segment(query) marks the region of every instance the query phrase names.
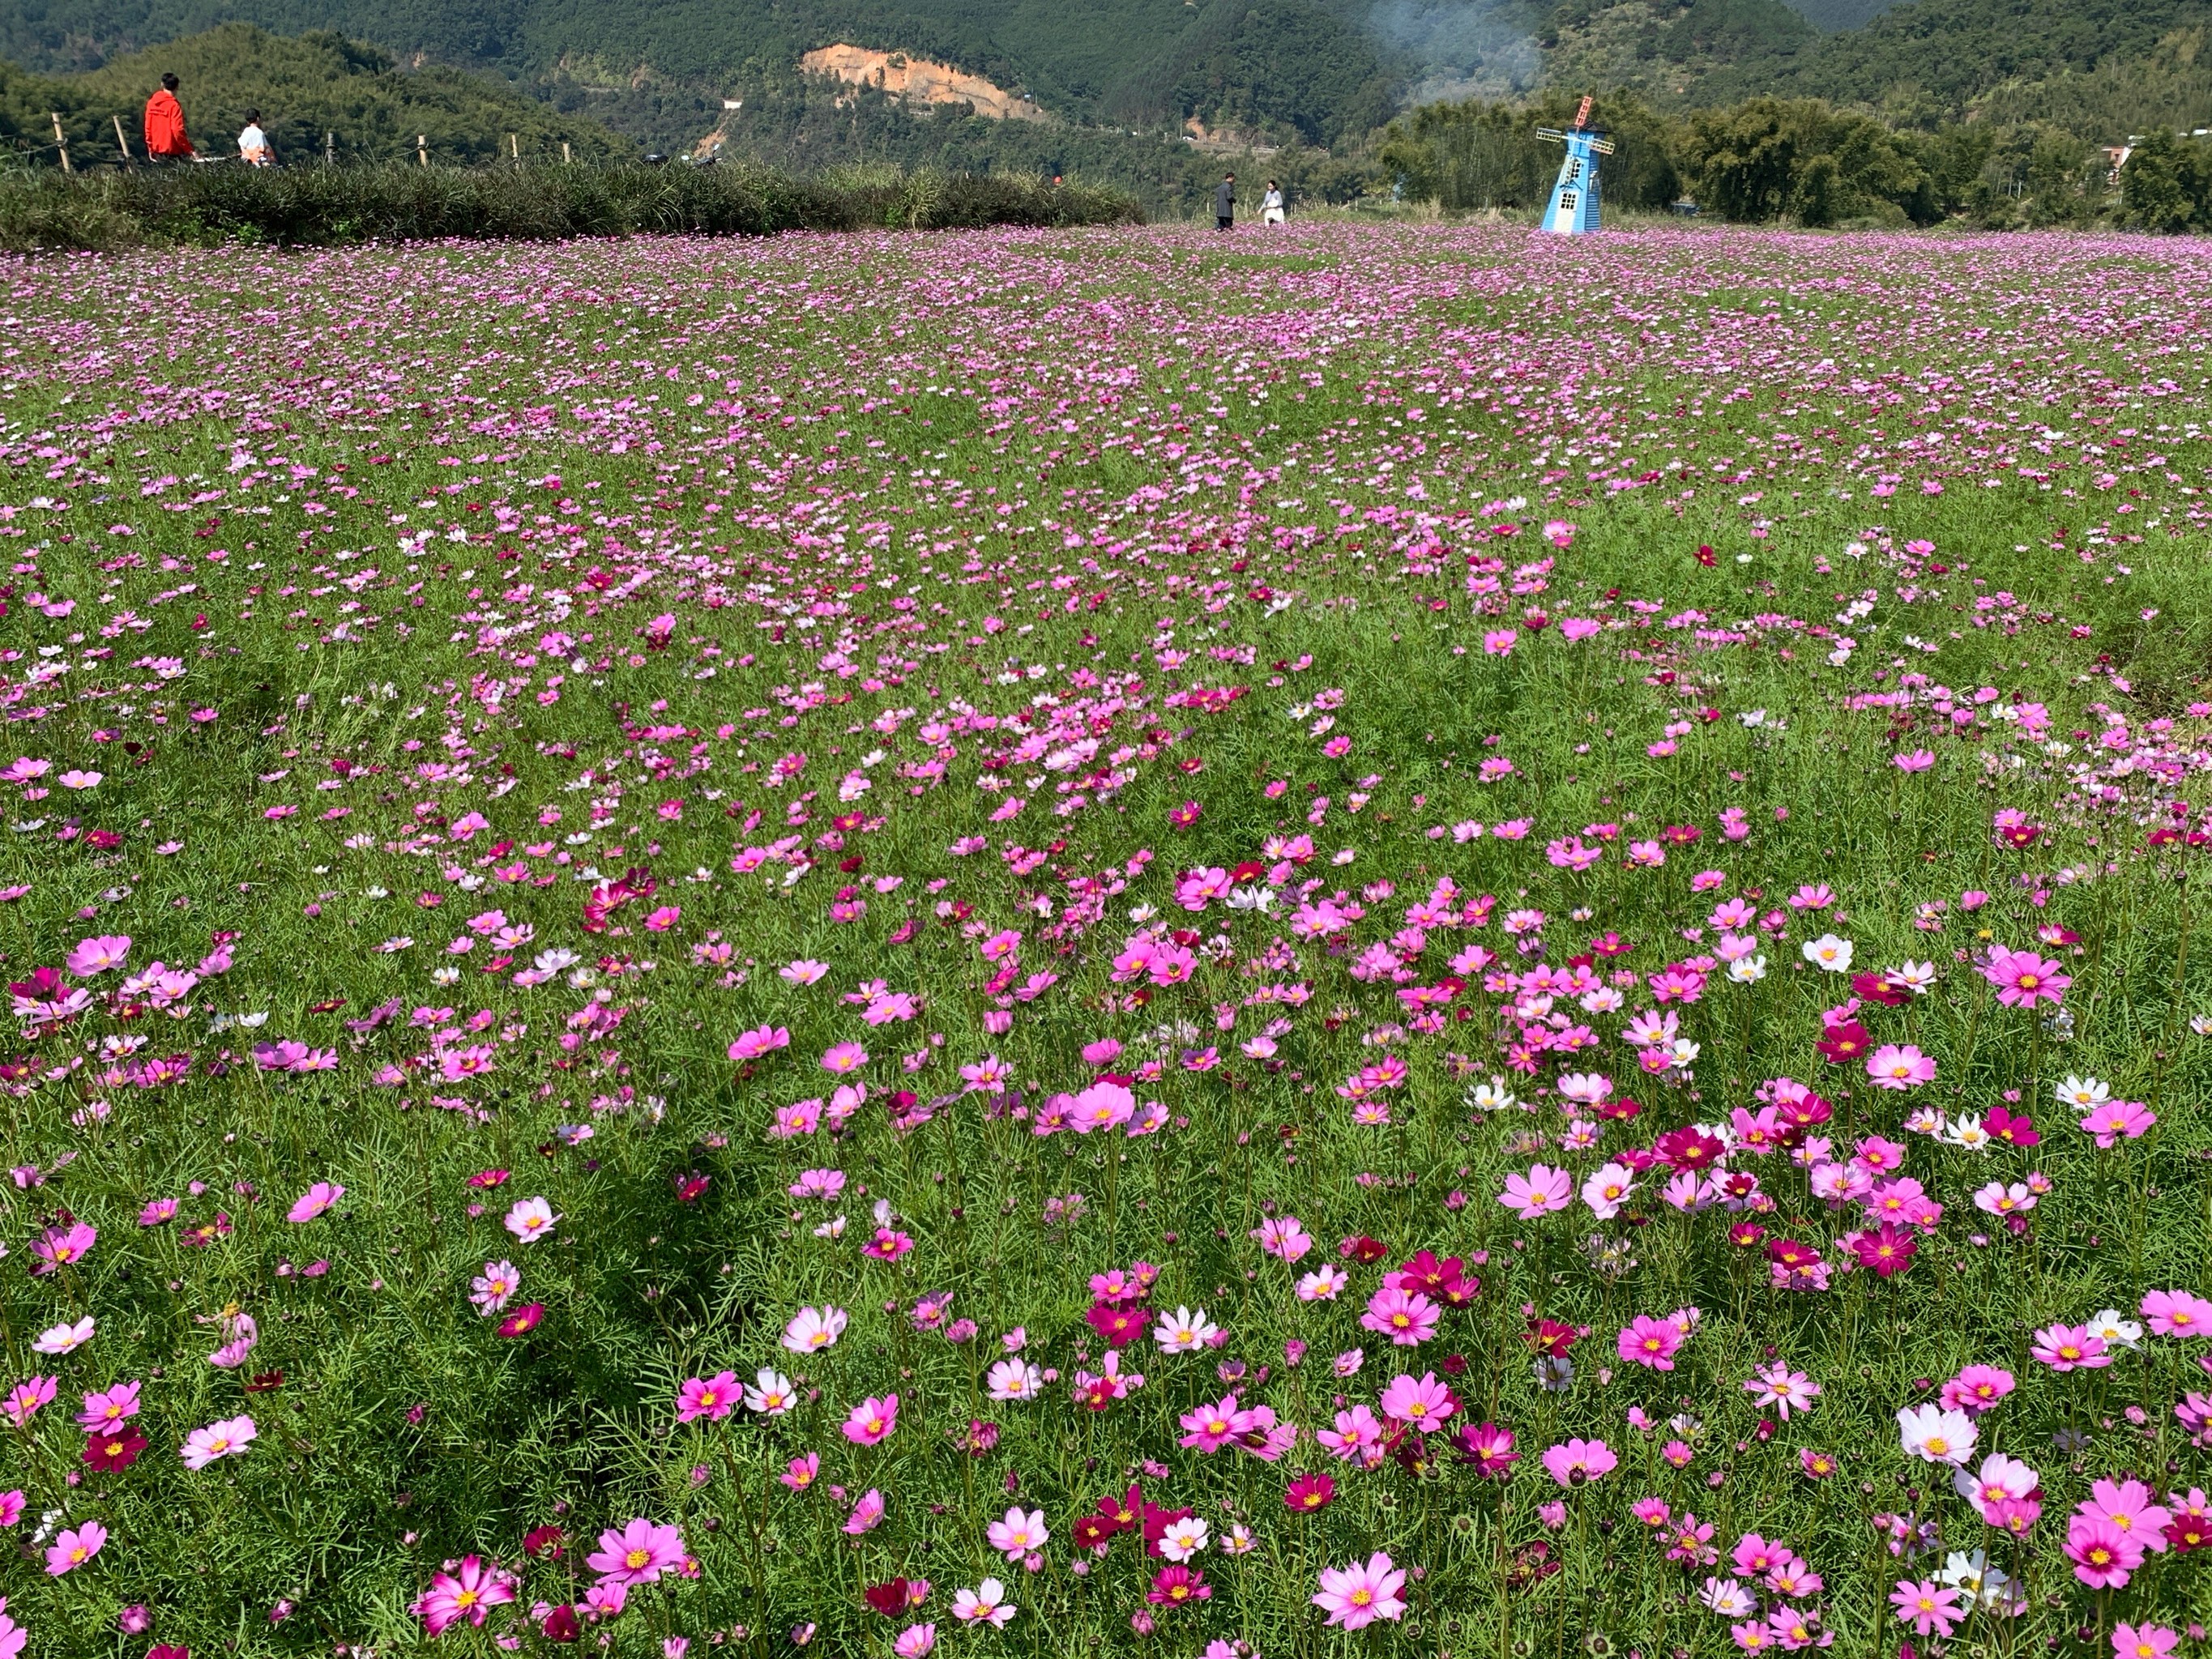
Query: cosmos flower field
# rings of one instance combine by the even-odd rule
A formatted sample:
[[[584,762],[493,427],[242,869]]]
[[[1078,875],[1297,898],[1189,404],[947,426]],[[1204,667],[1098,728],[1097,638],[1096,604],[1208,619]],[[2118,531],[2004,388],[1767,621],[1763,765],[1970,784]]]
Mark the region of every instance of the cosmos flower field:
[[[0,1656],[448,1653],[1258,1656],[2198,1653],[2212,1601],[2211,947],[2202,918],[2212,741],[2207,256],[2185,240],[1844,238],[1686,229],[1540,244],[1512,228],[1306,226],[1267,238],[1169,228],[20,260],[1,269],[0,947],[7,973]]]

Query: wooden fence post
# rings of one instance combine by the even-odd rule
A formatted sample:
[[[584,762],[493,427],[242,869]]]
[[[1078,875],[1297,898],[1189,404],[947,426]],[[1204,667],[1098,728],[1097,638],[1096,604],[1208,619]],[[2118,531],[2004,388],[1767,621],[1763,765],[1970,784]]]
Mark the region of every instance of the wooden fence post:
[[[564,164],[571,162],[571,149],[569,141],[563,140],[562,145],[562,156]]]
[[[417,146],[418,149],[418,163],[426,169],[428,165],[427,149],[427,138],[425,135],[418,134]]]
[[[61,168],[65,174],[73,171],[67,144],[58,112],[50,112]]]
[[[119,113],[116,113],[112,117],[122,158],[127,167],[133,160]]]
[[[519,166],[519,146],[516,134],[510,132],[507,136],[509,139],[511,161]]]
[[[326,130],[324,158],[324,164],[326,168],[334,165],[334,132]]]

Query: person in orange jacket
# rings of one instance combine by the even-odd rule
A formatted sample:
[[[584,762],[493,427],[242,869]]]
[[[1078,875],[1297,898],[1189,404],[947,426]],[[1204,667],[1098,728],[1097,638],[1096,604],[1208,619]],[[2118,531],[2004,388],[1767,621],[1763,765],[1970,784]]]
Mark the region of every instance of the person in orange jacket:
[[[179,83],[175,73],[164,73],[160,88],[150,97],[144,111],[143,131],[148,154],[155,161],[191,160],[196,154],[186,133],[183,110],[175,94]]]

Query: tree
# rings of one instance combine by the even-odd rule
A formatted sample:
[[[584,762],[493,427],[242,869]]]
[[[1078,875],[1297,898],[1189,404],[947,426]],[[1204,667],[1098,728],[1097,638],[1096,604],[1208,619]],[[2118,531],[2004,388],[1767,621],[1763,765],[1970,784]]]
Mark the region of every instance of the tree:
[[[2122,170],[2122,202],[2130,222],[2156,233],[2174,234],[2187,230],[2197,212],[2189,187],[2189,174],[2196,171],[2169,133],[2162,130],[2151,133],[2136,144]]]

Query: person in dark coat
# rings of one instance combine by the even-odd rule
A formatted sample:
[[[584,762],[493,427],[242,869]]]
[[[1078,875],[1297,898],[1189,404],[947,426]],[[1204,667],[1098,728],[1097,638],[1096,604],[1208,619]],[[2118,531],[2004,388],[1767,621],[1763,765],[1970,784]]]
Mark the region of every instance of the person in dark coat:
[[[1234,173],[1228,173],[1214,191],[1214,207],[1218,230],[1225,233],[1232,230],[1235,201]]]

